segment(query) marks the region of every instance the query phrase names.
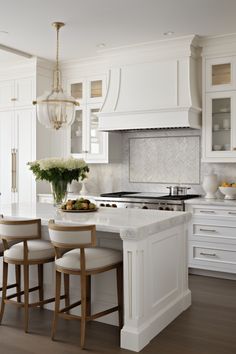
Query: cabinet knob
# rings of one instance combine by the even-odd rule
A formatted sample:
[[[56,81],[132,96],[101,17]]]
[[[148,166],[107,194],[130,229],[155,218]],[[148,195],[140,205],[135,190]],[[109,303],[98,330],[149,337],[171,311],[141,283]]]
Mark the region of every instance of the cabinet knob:
[[[12,102],[17,101],[17,98],[11,98],[11,100]]]

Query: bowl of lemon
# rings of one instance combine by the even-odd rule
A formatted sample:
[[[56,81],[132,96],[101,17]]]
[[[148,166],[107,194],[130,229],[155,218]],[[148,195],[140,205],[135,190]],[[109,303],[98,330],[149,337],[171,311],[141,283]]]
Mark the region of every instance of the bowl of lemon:
[[[233,183],[223,182],[219,187],[220,192],[225,196],[224,199],[231,200],[236,199],[236,183]]]

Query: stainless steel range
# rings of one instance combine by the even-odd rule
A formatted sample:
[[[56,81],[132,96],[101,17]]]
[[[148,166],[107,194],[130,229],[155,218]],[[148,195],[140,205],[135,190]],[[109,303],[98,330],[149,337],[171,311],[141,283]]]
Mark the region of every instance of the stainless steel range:
[[[185,210],[184,200],[192,198],[199,197],[199,195],[192,194],[180,195],[169,195],[157,193],[151,193],[131,192],[121,191],[123,192],[118,192],[101,194],[100,197],[95,197],[98,207],[127,208],[155,209],[158,210],[181,211]]]

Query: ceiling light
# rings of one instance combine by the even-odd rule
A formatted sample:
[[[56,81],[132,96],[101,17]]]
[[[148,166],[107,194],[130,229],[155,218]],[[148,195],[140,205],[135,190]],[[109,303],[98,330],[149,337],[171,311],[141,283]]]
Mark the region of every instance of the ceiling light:
[[[104,43],[100,43],[95,46],[98,48],[102,48],[106,47],[106,44]]]
[[[164,32],[163,35],[168,36],[170,36],[174,34],[174,31],[166,31],[168,32]]]
[[[46,92],[41,96],[37,98],[37,100],[33,102],[36,106],[37,110],[37,115],[39,122],[47,128],[49,128],[57,130],[61,128],[65,128],[69,126],[74,122],[75,116],[75,106],[79,104],[74,98],[70,96],[63,92],[61,85],[61,73],[59,69],[59,31],[65,24],[61,22],[55,22],[51,24],[55,27],[57,35],[56,67],[54,71],[53,78],[53,88],[50,93]]]

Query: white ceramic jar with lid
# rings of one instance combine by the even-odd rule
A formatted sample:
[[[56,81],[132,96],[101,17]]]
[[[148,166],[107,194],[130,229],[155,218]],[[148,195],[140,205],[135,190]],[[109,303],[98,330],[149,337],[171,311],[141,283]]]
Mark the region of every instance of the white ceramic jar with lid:
[[[204,176],[203,181],[203,182],[202,186],[205,192],[206,193],[205,198],[209,199],[213,199],[216,198],[215,194],[218,188],[218,184],[219,186],[217,175],[212,173],[213,174],[208,174]]]

